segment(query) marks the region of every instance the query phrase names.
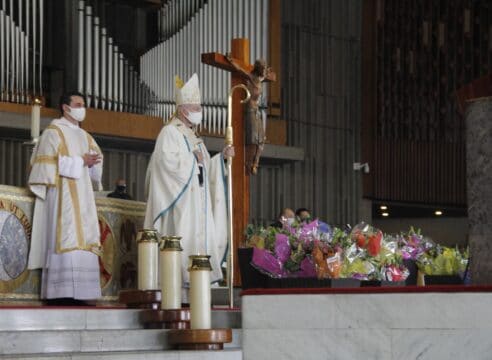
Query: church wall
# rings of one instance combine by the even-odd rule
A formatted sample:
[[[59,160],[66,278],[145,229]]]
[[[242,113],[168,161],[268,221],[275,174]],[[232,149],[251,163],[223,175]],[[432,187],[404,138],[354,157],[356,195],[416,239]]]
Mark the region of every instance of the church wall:
[[[282,64],[281,68],[282,84],[281,117],[287,121],[288,145],[305,148],[305,159],[301,162],[262,166],[257,177],[251,177],[251,218],[261,223],[267,223],[274,218],[282,207],[308,207],[313,215],[337,225],[359,221],[359,205],[361,194],[359,173],[352,171],[353,162],[359,161],[359,153],[361,58],[361,48],[360,39],[362,2],[358,0],[302,1],[286,0],[282,2]]]

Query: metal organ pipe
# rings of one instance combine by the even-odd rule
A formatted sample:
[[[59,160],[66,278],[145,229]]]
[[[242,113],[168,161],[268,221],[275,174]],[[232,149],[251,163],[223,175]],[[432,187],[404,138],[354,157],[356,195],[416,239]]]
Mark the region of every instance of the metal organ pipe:
[[[23,25],[22,21],[23,17],[23,0],[20,0],[18,4],[18,24],[19,22],[18,31],[18,44],[17,44],[19,51],[18,76],[19,74],[18,83],[18,101],[24,104],[24,44],[24,37],[25,35],[23,29]]]
[[[118,111],[119,105],[119,69],[118,71],[119,65],[119,57],[118,46],[114,44],[113,49],[113,103],[113,107],[114,111]]]
[[[107,100],[108,104],[107,108],[108,110],[112,110],[113,106],[113,52],[114,54],[113,47],[113,41],[111,37],[108,37],[108,45],[107,58],[108,56],[107,65],[108,65],[107,70],[108,75],[107,82]]]
[[[85,79],[85,92],[87,100],[87,106],[91,108],[92,102],[92,48],[92,9],[89,5],[85,9],[86,20],[85,33],[85,70],[86,74]]]
[[[82,93],[84,92],[84,24],[85,20],[84,11],[84,1],[80,0],[78,10],[78,41],[79,41],[78,46],[79,55],[78,58],[79,63],[78,64],[78,91]]]
[[[119,82],[118,80],[119,88],[119,106],[118,110],[123,112],[123,91],[124,87],[123,80],[124,80],[123,73],[123,69],[124,61],[123,54],[119,53]]]
[[[99,107],[100,97],[99,86],[100,72],[100,68],[99,47],[100,37],[99,18],[95,15],[93,19],[94,25],[94,59],[93,57],[94,63],[94,73],[93,77],[94,81],[93,80],[94,87],[93,91],[94,101],[94,107],[97,108]]]
[[[29,96],[30,92],[29,88],[30,78],[30,68],[29,64],[30,64],[29,52],[30,30],[31,19],[30,16],[30,7],[27,2],[26,5],[26,21],[25,19],[26,25],[26,37],[24,45],[25,57],[25,82],[26,102],[29,102]],[[34,67],[34,63],[32,66]],[[3,32],[3,27],[2,30]]]
[[[44,0],[39,0],[39,6],[40,4],[39,13],[39,25],[40,23],[39,30],[39,73],[38,71],[39,77],[39,93],[41,96],[42,92],[42,78],[43,56],[43,31],[44,25],[43,27],[44,15]]]
[[[0,8],[0,101],[4,101],[4,96],[6,92],[6,78],[5,61],[6,49],[5,28],[6,24],[5,13],[5,1],[1,10]]]
[[[106,88],[107,61],[106,57],[107,51],[107,31],[105,27],[101,27],[101,48],[100,46],[101,52],[101,92],[100,90],[101,98],[101,108],[106,109],[107,102],[106,93],[107,95]]]

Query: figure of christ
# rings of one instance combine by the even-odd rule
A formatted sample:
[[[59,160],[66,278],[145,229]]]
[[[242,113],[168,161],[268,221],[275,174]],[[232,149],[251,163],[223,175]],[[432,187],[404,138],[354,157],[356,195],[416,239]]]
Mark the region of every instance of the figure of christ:
[[[265,131],[259,106],[260,99],[262,94],[262,83],[266,80],[271,68],[267,67],[265,60],[256,60],[253,68],[251,72],[246,71],[236,63],[229,53],[225,56],[234,69],[235,69],[245,77],[247,81],[246,85],[251,95],[245,109],[245,129],[246,135],[245,139],[246,151],[246,166],[249,172],[254,175],[257,173],[260,157],[263,150],[266,138]]]

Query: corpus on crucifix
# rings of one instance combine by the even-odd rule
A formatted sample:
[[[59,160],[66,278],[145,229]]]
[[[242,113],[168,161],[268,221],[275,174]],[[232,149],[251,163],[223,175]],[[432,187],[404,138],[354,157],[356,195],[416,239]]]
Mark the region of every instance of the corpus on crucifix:
[[[247,125],[244,116],[243,106],[241,102],[243,95],[236,91],[232,98],[232,113],[234,132],[233,131],[235,154],[234,162],[232,166],[233,208],[233,220],[234,244],[233,253],[236,253],[238,245],[242,242],[244,232],[249,218],[249,176],[252,170],[247,166],[253,163],[256,151],[252,154],[246,151],[248,146],[245,141],[247,136],[246,131]],[[250,80],[250,76],[254,69],[253,65],[249,63],[249,39],[240,38],[231,40],[231,52],[229,57],[233,61],[234,65],[229,61],[227,57],[219,53],[208,53],[202,54],[202,62],[209,65],[231,72],[231,87],[242,83],[248,87],[255,86]],[[261,90],[261,82],[268,81],[275,81],[276,75],[273,71],[269,71],[259,84]],[[239,269],[235,262],[234,271],[234,279],[239,279]],[[258,107],[258,100],[261,92],[255,96],[257,100],[252,100],[252,103],[247,103],[246,107],[252,106],[255,102]],[[252,99],[254,94],[260,89],[251,91],[250,89]],[[252,143],[252,147],[257,146]]]
[[[271,69],[267,66],[265,61],[260,59],[255,61],[252,72],[248,72],[239,65],[229,53],[225,55],[230,64],[241,74],[246,78],[246,85],[251,95],[245,109],[245,135],[246,157],[246,168],[254,175],[256,175],[259,164],[260,157],[263,150],[266,138],[261,112],[259,108],[259,103],[261,99],[262,91],[262,83],[266,81]]]

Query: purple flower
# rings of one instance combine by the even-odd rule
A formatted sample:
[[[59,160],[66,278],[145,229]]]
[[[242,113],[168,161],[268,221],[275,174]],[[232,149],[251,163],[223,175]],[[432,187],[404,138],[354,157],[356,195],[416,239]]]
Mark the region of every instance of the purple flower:
[[[259,270],[267,273],[274,277],[282,277],[284,274],[283,267],[279,260],[269,252],[265,249],[253,248],[253,254],[251,264]]]
[[[305,257],[302,261],[300,265],[300,271],[298,272],[298,276],[301,277],[316,277],[317,275],[316,271],[315,266],[311,258]]]
[[[291,251],[288,236],[284,234],[278,233],[277,235],[276,233],[275,248],[275,253],[279,261],[283,264],[288,260],[291,254]]]

